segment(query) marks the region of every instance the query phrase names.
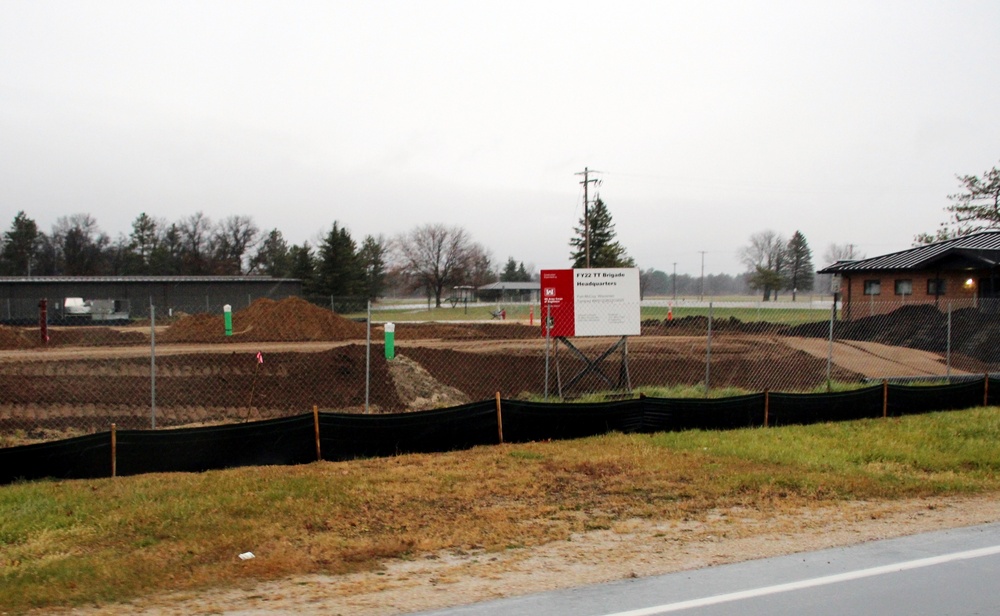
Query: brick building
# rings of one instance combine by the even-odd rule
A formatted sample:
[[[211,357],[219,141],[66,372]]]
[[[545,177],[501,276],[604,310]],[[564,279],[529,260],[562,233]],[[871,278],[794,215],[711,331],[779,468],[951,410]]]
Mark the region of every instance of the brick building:
[[[871,258],[838,262],[819,271],[820,274],[833,274],[839,281],[839,292],[842,305],[842,316],[845,320],[890,312],[905,304],[931,304],[943,310],[973,307],[993,307],[1000,296],[1000,231],[986,231]]]

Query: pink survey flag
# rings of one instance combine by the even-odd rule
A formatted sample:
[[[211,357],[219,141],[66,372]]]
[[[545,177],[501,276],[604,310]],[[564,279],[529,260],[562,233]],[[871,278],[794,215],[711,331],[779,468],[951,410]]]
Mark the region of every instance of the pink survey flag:
[[[258,364],[262,364],[263,362],[263,357],[261,352],[259,350],[256,355],[257,362]]]

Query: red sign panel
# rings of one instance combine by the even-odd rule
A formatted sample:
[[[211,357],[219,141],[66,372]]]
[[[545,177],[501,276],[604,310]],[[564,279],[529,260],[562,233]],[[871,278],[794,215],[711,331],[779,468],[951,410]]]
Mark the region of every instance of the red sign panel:
[[[569,269],[561,270],[541,270],[541,308],[542,336],[547,335],[553,337],[575,337],[574,278],[574,270]]]

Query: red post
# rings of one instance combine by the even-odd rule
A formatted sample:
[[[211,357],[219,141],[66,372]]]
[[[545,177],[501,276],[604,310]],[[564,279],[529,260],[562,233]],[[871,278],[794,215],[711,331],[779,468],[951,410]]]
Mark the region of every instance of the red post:
[[[38,304],[39,312],[40,342],[45,345],[48,342],[49,338],[47,331],[47,299],[40,299]]]

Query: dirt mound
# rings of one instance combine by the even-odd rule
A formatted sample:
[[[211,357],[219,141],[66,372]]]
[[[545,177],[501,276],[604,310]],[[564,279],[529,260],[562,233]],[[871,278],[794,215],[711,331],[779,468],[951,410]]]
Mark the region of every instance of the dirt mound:
[[[126,332],[104,327],[74,327],[63,329],[49,329],[49,346],[115,346],[148,345],[150,339],[146,333],[135,331]]]
[[[255,301],[247,308],[232,315],[233,325],[233,336],[225,336],[224,316],[205,314],[188,316],[179,320],[157,339],[166,343],[176,342],[193,343],[283,341],[316,341],[361,339],[365,337],[366,327],[362,324],[349,320],[299,298],[289,298],[279,301],[263,298]]]
[[[400,400],[407,402],[407,410],[411,411],[433,409],[465,404],[472,402],[471,398],[458,389],[441,383],[422,366],[418,363],[402,355],[397,355],[393,361],[387,363],[388,370]]]
[[[706,332],[708,327],[708,316],[688,316],[670,320],[665,320],[648,319],[642,322],[643,327],[647,328],[649,334],[654,334],[670,333],[699,334]],[[713,331],[722,331],[740,334],[773,334],[780,333],[785,327],[784,325],[761,321],[745,322],[733,316],[726,318],[716,318],[712,320]],[[662,327],[665,332],[656,330]]]
[[[48,328],[49,339],[46,346],[52,347],[59,346],[114,346],[147,345],[149,341],[149,336],[139,331],[126,332],[104,327],[78,326],[80,327],[54,328]],[[8,350],[38,348],[41,344],[38,328],[20,328],[0,326],[0,349]]]
[[[14,349],[31,348],[37,345],[37,342],[33,342],[26,338],[21,330],[15,328],[4,326],[0,326],[0,349]]]
[[[834,340],[853,340],[878,343],[940,353],[945,353],[949,345],[948,314],[931,305],[915,305],[902,307],[890,313],[875,315],[834,323]],[[995,342],[1000,336],[1000,317],[997,313],[975,308],[967,308],[952,311],[951,336],[951,351],[988,363],[1000,361],[1000,350]],[[829,336],[829,320],[786,328],[783,333],[792,336],[825,338]]]

